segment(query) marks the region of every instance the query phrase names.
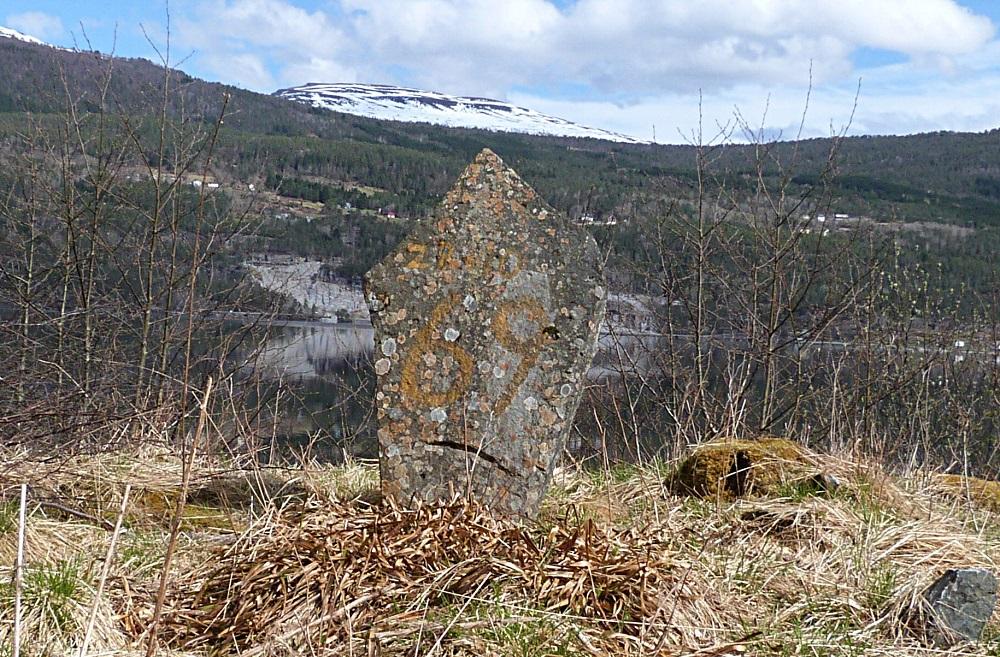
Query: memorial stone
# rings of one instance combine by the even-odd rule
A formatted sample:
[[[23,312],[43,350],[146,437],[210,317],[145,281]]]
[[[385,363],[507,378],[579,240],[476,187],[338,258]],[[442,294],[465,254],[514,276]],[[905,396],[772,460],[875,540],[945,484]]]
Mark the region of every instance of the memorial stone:
[[[537,511],[569,432],[595,349],[606,300],[601,260],[593,237],[548,205],[495,154],[486,149],[477,156],[430,218],[419,223],[402,245],[368,273],[364,286],[375,332],[376,403],[382,492],[400,503],[444,500],[462,494],[505,514],[531,516]]]

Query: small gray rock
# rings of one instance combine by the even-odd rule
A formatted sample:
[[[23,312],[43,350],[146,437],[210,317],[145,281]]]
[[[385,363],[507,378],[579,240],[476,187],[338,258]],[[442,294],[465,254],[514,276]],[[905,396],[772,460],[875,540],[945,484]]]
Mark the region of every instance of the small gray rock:
[[[933,612],[926,633],[936,645],[947,647],[961,641],[978,641],[996,606],[998,582],[993,573],[988,570],[979,568],[949,569],[925,591],[924,597]]]
[[[842,487],[842,483],[837,476],[829,473],[822,472],[815,474],[812,478],[812,482],[815,488],[819,492],[833,495]]]

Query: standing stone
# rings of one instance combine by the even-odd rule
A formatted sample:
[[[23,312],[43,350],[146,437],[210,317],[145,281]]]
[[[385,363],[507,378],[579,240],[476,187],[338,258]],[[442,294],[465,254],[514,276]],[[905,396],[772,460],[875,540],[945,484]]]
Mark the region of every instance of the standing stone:
[[[996,578],[989,570],[978,568],[950,569],[926,590],[923,596],[932,609],[932,624],[926,631],[936,644],[949,647],[958,640],[978,641],[996,606],[998,582]]]
[[[442,500],[460,493],[502,512],[532,516],[537,510],[569,432],[596,345],[605,306],[602,266],[595,241],[585,230],[551,208],[488,148],[474,159],[430,219],[420,222],[402,245],[369,272],[364,285],[375,331],[378,433],[383,494],[401,502]]]

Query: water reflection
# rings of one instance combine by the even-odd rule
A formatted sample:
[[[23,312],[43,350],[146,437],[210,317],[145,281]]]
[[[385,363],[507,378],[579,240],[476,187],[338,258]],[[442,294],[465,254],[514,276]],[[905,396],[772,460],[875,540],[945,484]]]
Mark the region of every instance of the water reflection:
[[[272,331],[256,357],[256,370],[266,378],[302,381],[323,379],[342,373],[345,367],[369,367],[374,349],[374,331],[369,323],[338,324],[313,321],[286,321],[272,324]],[[623,370],[648,373],[657,367],[650,359],[664,340],[662,335],[646,331],[618,331],[614,333],[603,332],[598,342],[598,350],[588,376],[593,381],[604,381],[619,375]]]
[[[303,381],[324,378],[341,373],[345,366],[361,365],[367,361],[374,348],[373,336],[374,332],[370,325],[340,324],[328,324],[320,322],[285,322],[275,327],[257,355],[256,364],[258,371],[266,378]]]

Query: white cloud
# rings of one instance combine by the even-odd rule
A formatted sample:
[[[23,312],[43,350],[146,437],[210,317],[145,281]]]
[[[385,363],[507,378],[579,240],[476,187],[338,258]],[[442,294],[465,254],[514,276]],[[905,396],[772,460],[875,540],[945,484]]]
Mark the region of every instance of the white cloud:
[[[606,94],[627,98],[686,89],[722,89],[746,82],[780,83],[800,74],[804,62],[813,61],[817,81],[833,80],[851,70],[851,53],[859,48],[889,49],[911,56],[952,56],[974,51],[991,38],[994,28],[987,18],[975,16],[951,0],[844,0],[839,3],[789,0],[581,0],[561,11],[547,0],[507,0],[501,10],[490,0],[419,0],[399,3],[382,0],[342,0],[341,6],[353,13],[352,34],[376,60],[410,68],[418,80],[454,91],[458,88],[479,92],[516,85],[571,83],[592,87]]]
[[[212,69],[225,71],[225,81],[230,84],[250,89],[271,89],[276,85],[273,76],[260,58],[250,53],[240,53],[224,54],[214,51],[208,51],[203,58],[203,63]]]
[[[63,25],[59,17],[36,11],[30,11],[7,15],[5,19],[5,24],[25,34],[44,40],[55,40],[62,36],[64,32]]]
[[[977,127],[987,122],[995,104],[975,88],[989,88],[1000,76],[992,23],[951,0],[706,0],[579,0],[561,8],[549,0],[356,0],[329,0],[326,11],[306,11],[290,0],[206,0],[195,13],[180,19],[177,32],[183,45],[196,49],[194,64],[214,76],[263,91],[314,81],[400,82],[444,92],[505,98],[571,119],[648,138],[656,122],[659,137],[675,141],[674,126],[692,127],[700,92],[713,116],[726,121],[735,105],[761,104],[771,95],[770,125],[795,130],[811,72],[815,92],[813,115],[823,131],[831,119],[840,124],[849,116],[858,75],[866,76],[855,130],[932,129],[938,120],[955,127]],[[853,58],[867,50],[893,51],[904,63],[859,72]],[[934,96],[943,102],[917,102]]]
[[[870,71],[857,88],[858,79],[812,88],[802,134],[805,138],[827,136],[848,127],[848,134],[907,134],[940,130],[981,131],[998,127],[1000,112],[1000,74],[994,69],[975,70],[975,65],[962,60],[961,65],[969,71],[966,76],[952,77],[917,71],[905,65],[886,66]],[[568,101],[527,94],[513,94],[512,102],[588,125],[592,125],[646,139],[656,138],[661,143],[683,143],[689,139],[701,116],[706,141],[716,134],[721,124],[734,128],[734,116],[737,111],[755,128],[759,128],[763,118],[769,134],[777,132],[785,139],[797,137],[806,103],[807,83],[796,85],[743,84],[700,97],[696,94],[681,93],[653,95],[627,106],[605,101]],[[986,49],[1000,62],[1000,43]],[[738,128],[734,137],[741,138]]]
[[[323,11],[309,12],[284,0],[211,0],[197,4],[197,13],[181,17],[177,25],[178,39],[183,46],[195,50],[195,64],[203,67],[220,79],[237,82],[252,89],[269,92],[293,79],[299,83],[306,81],[297,77],[303,73],[349,74],[350,69],[338,63],[346,40],[338,26]]]
[[[331,59],[320,57],[311,57],[301,59],[287,65],[282,69],[282,75],[284,80],[296,81],[296,83],[307,82],[323,82],[331,80],[341,82],[368,82],[368,80],[359,80],[356,69],[348,66],[343,66]]]

